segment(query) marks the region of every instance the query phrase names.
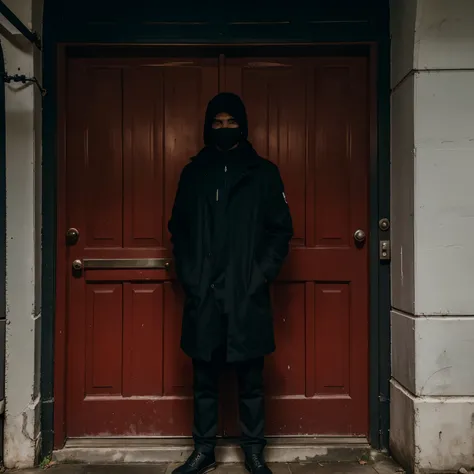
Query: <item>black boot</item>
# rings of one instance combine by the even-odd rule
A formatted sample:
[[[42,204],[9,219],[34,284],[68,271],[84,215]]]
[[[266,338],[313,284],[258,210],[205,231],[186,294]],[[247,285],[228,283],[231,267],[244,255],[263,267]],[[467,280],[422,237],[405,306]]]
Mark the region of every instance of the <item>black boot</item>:
[[[262,454],[249,454],[251,455],[246,455],[245,460],[245,469],[252,474],[272,474],[272,472],[265,462],[264,458]]]
[[[210,454],[205,454],[196,450],[195,450],[183,465],[174,470],[172,474],[205,474],[210,472],[216,469],[216,464],[215,457],[214,453]]]

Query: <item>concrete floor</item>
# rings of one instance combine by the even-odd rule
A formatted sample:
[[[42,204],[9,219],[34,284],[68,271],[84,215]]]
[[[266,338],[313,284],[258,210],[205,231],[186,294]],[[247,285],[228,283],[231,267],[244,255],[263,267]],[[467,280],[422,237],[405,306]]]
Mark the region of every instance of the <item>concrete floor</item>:
[[[310,474],[314,473],[319,474],[395,474],[404,472],[394,463],[388,459],[368,464],[352,463],[310,463],[274,464],[270,465],[274,474]],[[86,465],[67,464],[63,465],[54,465],[45,470],[49,474],[166,474],[171,474],[177,464],[170,464],[151,465],[147,464],[135,465],[126,464],[106,465]],[[214,472],[217,474],[243,474],[247,472],[242,465],[236,464],[223,464]],[[40,469],[21,471],[21,474],[38,474],[43,471]]]

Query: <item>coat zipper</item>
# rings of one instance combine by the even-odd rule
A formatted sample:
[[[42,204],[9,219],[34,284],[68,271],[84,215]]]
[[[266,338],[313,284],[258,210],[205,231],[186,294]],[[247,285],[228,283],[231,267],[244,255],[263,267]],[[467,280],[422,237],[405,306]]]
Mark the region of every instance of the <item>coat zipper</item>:
[[[220,201],[219,200],[219,188],[217,188],[216,193],[216,202]],[[227,185],[227,179],[225,175],[224,185],[224,189],[226,189]],[[224,168],[224,172],[227,173],[228,169],[226,165]]]

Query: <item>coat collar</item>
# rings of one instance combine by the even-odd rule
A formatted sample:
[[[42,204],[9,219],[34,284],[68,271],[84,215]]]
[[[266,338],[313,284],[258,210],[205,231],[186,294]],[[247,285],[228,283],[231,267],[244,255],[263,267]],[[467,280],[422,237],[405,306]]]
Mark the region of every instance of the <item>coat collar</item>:
[[[213,178],[216,163],[222,158],[221,152],[212,147],[204,147],[191,161],[200,169],[202,176],[201,181],[206,192],[209,203],[212,203],[215,199],[216,193],[215,182]],[[256,152],[250,143],[245,141],[237,148],[228,153],[235,153],[235,159],[238,164],[238,171],[236,176],[231,185],[230,192],[231,196],[234,193],[242,181],[256,168],[261,164],[263,160]]]
[[[227,153],[235,155],[235,159],[239,161],[243,168],[252,168],[260,164],[261,159],[253,147],[248,141],[244,141],[235,149]],[[194,157],[191,160],[197,165],[206,167],[213,164],[220,159],[222,153],[213,147],[206,146]]]

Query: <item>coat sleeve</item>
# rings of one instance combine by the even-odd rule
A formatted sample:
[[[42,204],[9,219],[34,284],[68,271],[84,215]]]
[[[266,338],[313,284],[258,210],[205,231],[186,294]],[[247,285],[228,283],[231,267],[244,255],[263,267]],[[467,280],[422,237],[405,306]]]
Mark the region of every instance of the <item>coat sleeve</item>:
[[[266,202],[264,229],[265,227],[265,241],[261,259],[259,263],[261,269],[268,282],[271,282],[277,277],[283,263],[288,254],[290,242],[293,235],[293,226],[289,208],[286,197],[283,183],[278,168],[272,164]]]

